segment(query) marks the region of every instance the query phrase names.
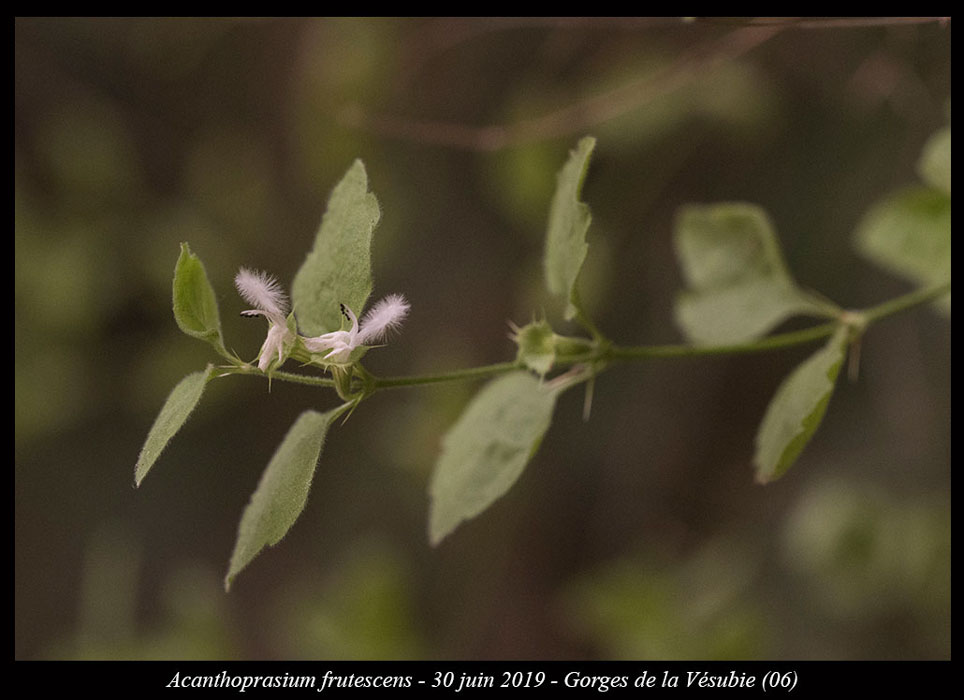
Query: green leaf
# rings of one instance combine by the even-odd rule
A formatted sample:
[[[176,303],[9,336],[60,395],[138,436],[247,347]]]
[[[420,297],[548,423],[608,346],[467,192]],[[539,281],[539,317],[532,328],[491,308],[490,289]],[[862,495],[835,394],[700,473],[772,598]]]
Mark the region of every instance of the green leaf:
[[[553,365],[556,355],[556,345],[555,334],[546,320],[535,321],[515,331],[511,338],[518,344],[517,361],[521,361],[524,365],[541,376],[545,375]]]
[[[857,227],[855,235],[855,245],[858,252],[874,263],[893,273],[917,284],[929,286],[949,281],[951,272],[951,198],[939,190],[922,187],[911,187],[902,190],[871,208]],[[950,312],[950,293],[939,303],[945,311]]]
[[[676,321],[690,341],[703,344],[723,344],[747,341],[761,336],[789,317],[798,314],[828,316],[827,306],[799,289],[786,268],[775,232],[767,215],[759,206],[741,203],[727,203],[708,206],[689,205],[680,209],[674,234],[676,251],[688,289],[680,294],[676,303]]]
[[[371,268],[371,244],[373,231],[380,218],[379,206],[375,195],[369,192],[366,172],[362,160],[356,160],[332,192],[312,249],[296,275],[292,287],[293,306],[300,328],[306,336],[315,336],[340,329],[342,324],[340,304],[344,304],[360,317],[373,286]]]
[[[268,545],[273,546],[286,534],[304,509],[314,473],[327,432],[332,422],[351,405],[345,404],[324,414],[309,410],[302,413],[289,430],[270,461],[241,518],[237,539],[225,580],[225,589],[229,590],[234,578]]]
[[[150,430],[135,467],[135,486],[139,486],[167,444],[187,420],[200,399],[204,389],[214,370],[211,364],[203,371],[195,372],[183,378],[171,392]]]
[[[519,372],[506,375],[490,382],[478,393],[443,439],[441,454],[435,468],[430,487],[431,500],[429,534],[431,545],[436,545],[462,522],[479,514],[509,490],[537,449],[549,425],[559,391],[548,388],[531,374]]]
[[[557,185],[550,207],[544,262],[547,286],[551,294],[564,297],[567,301],[565,319],[572,319],[580,312],[576,282],[588,250],[585,238],[591,219],[589,207],[579,200],[583,182],[587,171],[590,157],[596,142],[593,137],[584,137],[570,153],[569,159],[557,175]]]
[[[178,325],[184,333],[203,340],[211,344],[225,357],[230,357],[223,343],[219,313],[215,293],[209,281],[203,264],[197,256],[192,254],[187,243],[182,241],[179,257],[175,269],[173,283],[173,312]]]
[[[848,327],[840,326],[824,347],[801,364],[785,379],[770,402],[756,437],[756,453],[754,459],[757,482],[766,483],[782,476],[795,461],[818,427],[827,408],[846,350],[848,335]]]
[[[923,180],[933,187],[942,191],[948,195],[951,195],[951,128],[947,127],[935,133],[924,146],[921,157],[918,163],[918,171]]]

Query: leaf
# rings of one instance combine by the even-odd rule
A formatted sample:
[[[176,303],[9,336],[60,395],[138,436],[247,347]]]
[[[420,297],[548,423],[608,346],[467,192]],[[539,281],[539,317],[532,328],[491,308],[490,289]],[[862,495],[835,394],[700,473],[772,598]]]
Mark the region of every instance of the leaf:
[[[304,335],[313,336],[340,329],[342,322],[340,304],[344,304],[360,317],[373,288],[371,269],[371,244],[373,231],[380,218],[379,206],[375,195],[369,192],[366,172],[362,160],[356,160],[332,192],[312,249],[294,279],[292,290],[293,308]]]
[[[855,245],[858,252],[871,261],[892,273],[921,285],[939,284],[950,280],[951,268],[951,198],[935,188],[911,187],[900,191],[871,208],[858,225],[855,235]],[[939,303],[945,311],[950,312],[950,293]]]
[[[430,487],[431,500],[429,534],[431,544],[435,546],[462,522],[478,515],[509,490],[537,449],[550,423],[559,391],[548,388],[530,374],[519,372],[506,375],[490,382],[478,393],[443,439],[441,454],[436,465]]]
[[[345,404],[323,414],[310,410],[303,412],[292,426],[272,457],[243,514],[225,582],[225,589],[229,590],[234,579],[260,552],[266,546],[273,546],[286,534],[304,509],[314,473],[327,432],[332,422],[351,405]]]
[[[211,343],[223,356],[230,357],[224,346],[216,296],[207,276],[203,264],[197,256],[192,254],[187,243],[182,241],[180,254],[175,269],[173,283],[173,312],[178,325],[184,333]]]
[[[586,256],[588,248],[585,238],[591,219],[589,207],[578,199],[588,167],[590,157],[596,142],[593,137],[584,137],[570,153],[569,159],[557,175],[557,184],[550,208],[544,260],[547,288],[554,295],[565,297],[567,304],[565,319],[573,319],[579,312],[579,305],[576,281]]]
[[[195,372],[184,377],[171,392],[151,428],[140,453],[135,469],[135,486],[139,486],[169,441],[184,424],[198,403],[205,387],[215,368],[211,364],[203,371]]]
[[[932,135],[925,145],[918,163],[918,171],[923,180],[931,186],[949,195],[951,194],[951,127],[946,127]]]
[[[795,461],[818,427],[827,408],[846,351],[848,327],[840,326],[824,347],[801,364],[785,379],[770,402],[756,437],[756,453],[754,459],[757,482],[766,483],[782,476]]]
[[[676,251],[688,289],[680,294],[676,303],[676,321],[691,342],[706,344],[735,343],[758,338],[789,317],[796,314],[827,315],[826,306],[798,288],[786,268],[775,232],[766,213],[755,205],[740,203],[726,203],[708,206],[689,205],[680,209],[674,234]]]

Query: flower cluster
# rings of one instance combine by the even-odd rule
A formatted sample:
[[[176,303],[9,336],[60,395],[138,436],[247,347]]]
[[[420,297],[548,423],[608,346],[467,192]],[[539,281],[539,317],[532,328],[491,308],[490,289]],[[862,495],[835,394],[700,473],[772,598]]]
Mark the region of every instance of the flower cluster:
[[[317,353],[329,351],[323,358],[334,363],[347,363],[353,349],[362,346],[368,346],[387,337],[390,332],[399,327],[407,316],[410,306],[401,294],[392,294],[377,302],[364,317],[360,323],[350,308],[342,304],[341,311],[352,324],[351,329],[347,331],[334,331],[317,337],[304,339],[304,345],[310,352]]]
[[[258,368],[264,372],[283,363],[299,343],[311,354],[325,353],[322,359],[326,365],[343,365],[351,362],[350,356],[357,347],[369,347],[383,340],[403,323],[411,307],[401,294],[388,295],[373,306],[360,322],[353,311],[342,303],[341,311],[351,324],[350,330],[337,330],[315,337],[304,337],[297,333],[289,315],[289,301],[276,279],[265,273],[241,268],[235,278],[235,285],[243,299],[256,308],[241,312],[246,316],[264,315],[269,323],[269,330],[258,357]]]

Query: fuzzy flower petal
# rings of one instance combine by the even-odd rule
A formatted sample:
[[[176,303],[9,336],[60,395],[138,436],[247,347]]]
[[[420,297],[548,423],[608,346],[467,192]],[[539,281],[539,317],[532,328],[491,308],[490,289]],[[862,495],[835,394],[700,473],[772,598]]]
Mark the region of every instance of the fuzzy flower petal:
[[[240,296],[256,308],[251,311],[246,311],[244,315],[254,315],[260,312],[269,318],[274,323],[282,322],[288,311],[288,299],[280,285],[275,278],[263,272],[250,270],[241,267],[235,278],[235,284]]]
[[[334,364],[343,364],[349,362],[352,351],[359,347],[384,338],[389,332],[398,328],[407,316],[410,306],[402,295],[394,294],[386,297],[380,301],[365,315],[360,325],[352,309],[342,304],[342,312],[353,325],[349,331],[338,330],[316,337],[303,339],[304,345],[311,353],[329,352],[323,359]]]
[[[392,331],[396,330],[403,322],[408,314],[410,306],[403,295],[393,294],[385,297],[372,307],[362,320],[357,340],[358,344],[365,345],[382,340]]]

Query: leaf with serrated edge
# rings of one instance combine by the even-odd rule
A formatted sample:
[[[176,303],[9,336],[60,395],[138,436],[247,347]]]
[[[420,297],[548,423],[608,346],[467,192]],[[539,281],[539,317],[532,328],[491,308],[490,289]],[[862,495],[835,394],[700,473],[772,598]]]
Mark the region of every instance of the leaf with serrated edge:
[[[506,375],[490,382],[478,393],[443,439],[442,450],[433,474],[430,487],[431,500],[429,534],[430,543],[435,546],[463,521],[477,516],[508,491],[517,480],[538,447],[550,423],[559,390],[548,388],[532,375],[520,372]]]
[[[179,327],[185,334],[204,340],[217,348],[222,354],[228,355],[224,348],[218,306],[214,291],[209,281],[203,264],[198,257],[191,252],[187,243],[182,241],[179,257],[175,269],[172,292],[174,316]]]
[[[135,486],[139,486],[167,444],[187,420],[199,401],[204,389],[214,370],[211,364],[203,371],[195,372],[184,377],[171,392],[151,428],[140,453],[135,469]]]
[[[681,208],[675,227],[674,240],[677,254],[688,289],[680,294],[676,303],[676,321],[691,342],[703,344],[721,344],[742,342],[759,337],[792,315],[799,314],[826,315],[826,311],[812,297],[798,288],[786,268],[776,235],[768,216],[759,206],[742,203],[727,203],[708,206],[691,205]]]
[[[756,437],[756,453],[754,459],[757,482],[766,483],[782,476],[793,464],[820,424],[832,394],[837,376],[845,356],[849,330],[841,325],[824,347],[801,364],[785,379],[770,402]]]
[[[339,304],[344,304],[360,317],[373,287],[371,268],[371,244],[373,231],[380,218],[379,206],[375,195],[368,191],[368,182],[365,168],[361,160],[356,160],[333,190],[311,251],[295,276],[292,288],[293,307],[300,328],[306,336],[315,336],[341,328],[342,318]]]
[[[310,410],[303,412],[289,430],[270,461],[243,514],[225,582],[225,590],[229,589],[234,579],[260,552],[266,546],[272,546],[282,539],[304,509],[315,470],[327,432],[332,422],[351,405],[345,404],[325,414]]]
[[[544,263],[547,287],[552,294],[564,297],[567,302],[565,319],[573,319],[579,311],[576,281],[589,249],[585,239],[591,219],[589,207],[579,200],[583,182],[587,171],[590,157],[596,142],[593,137],[584,137],[570,153],[569,159],[557,175],[557,185],[550,208],[545,250]]]

